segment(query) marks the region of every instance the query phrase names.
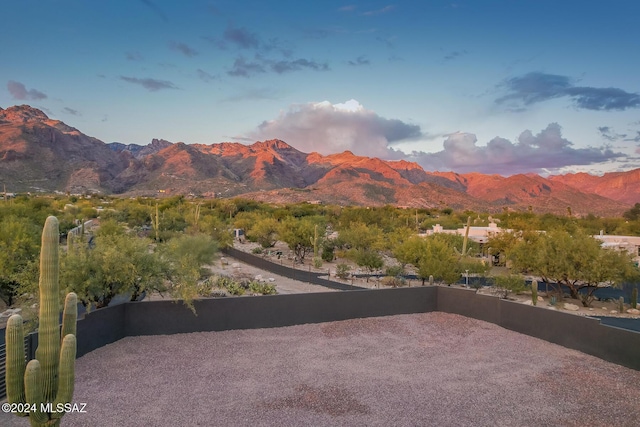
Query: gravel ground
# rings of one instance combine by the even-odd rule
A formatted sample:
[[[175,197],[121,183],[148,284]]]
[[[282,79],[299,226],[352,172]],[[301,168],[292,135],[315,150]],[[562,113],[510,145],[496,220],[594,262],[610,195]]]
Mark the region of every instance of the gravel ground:
[[[81,357],[77,362],[75,402],[87,402],[87,414],[65,414],[63,426],[326,426],[614,426],[640,426],[640,373],[584,354],[501,328],[492,324],[452,314],[434,312],[265,329],[126,338]],[[24,421],[1,413],[0,426],[27,425]]]

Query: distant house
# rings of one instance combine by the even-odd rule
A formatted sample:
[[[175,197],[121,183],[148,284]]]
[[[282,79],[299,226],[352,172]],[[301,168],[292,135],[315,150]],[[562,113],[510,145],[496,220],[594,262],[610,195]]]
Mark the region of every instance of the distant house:
[[[511,231],[499,228],[495,222],[491,222],[488,226],[484,227],[472,226],[469,227],[469,232],[468,236],[470,240],[483,244],[488,242],[489,239],[493,236],[504,231]],[[439,224],[435,224],[432,229],[421,235],[426,236],[432,235],[437,233],[454,234],[465,236],[467,226],[453,230],[446,230]]]
[[[640,264],[640,237],[636,236],[627,236],[605,235],[601,232],[600,234],[593,237],[602,242],[602,247],[610,248],[621,251],[625,251],[632,255],[636,264]]]

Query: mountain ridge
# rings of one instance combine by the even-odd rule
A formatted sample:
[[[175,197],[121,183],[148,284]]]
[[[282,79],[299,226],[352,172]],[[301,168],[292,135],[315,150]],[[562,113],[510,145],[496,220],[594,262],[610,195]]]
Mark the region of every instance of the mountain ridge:
[[[575,214],[618,215],[640,200],[640,170],[607,174],[602,177],[584,174],[559,175],[545,178],[535,174],[520,174],[509,176],[431,171],[426,171],[416,163],[405,160],[391,161],[356,155],[349,151],[324,156],[316,152],[304,153],[280,139],[258,141],[249,145],[236,142],[225,142],[210,144],[188,144],[157,139],[146,145],[115,143],[105,143],[57,120],[50,119],[43,111],[26,105],[0,109],[0,178],[9,191],[61,191],[75,193],[92,192],[130,196],[166,194],[191,194],[223,197],[242,196],[270,202],[316,201],[341,204],[378,205],[390,204],[410,207],[467,209],[493,211],[505,209],[522,210],[531,208],[539,212],[565,213],[569,206]]]

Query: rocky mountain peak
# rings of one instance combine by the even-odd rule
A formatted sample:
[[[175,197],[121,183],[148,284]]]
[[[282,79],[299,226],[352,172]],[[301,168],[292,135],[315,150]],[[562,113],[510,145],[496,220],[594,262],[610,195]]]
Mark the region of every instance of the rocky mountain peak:
[[[28,105],[20,105],[18,106],[13,106],[6,109],[0,108],[0,122],[19,123],[25,123],[31,121],[45,121],[50,119],[43,111]]]

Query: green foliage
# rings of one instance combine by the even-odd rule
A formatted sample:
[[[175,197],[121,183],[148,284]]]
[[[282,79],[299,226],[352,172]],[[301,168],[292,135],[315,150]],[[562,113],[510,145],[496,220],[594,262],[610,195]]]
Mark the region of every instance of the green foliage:
[[[256,221],[250,228],[246,228],[247,232],[247,238],[260,244],[264,248],[269,248],[274,246],[278,239],[278,231],[280,224],[275,218],[263,218]]]
[[[184,300],[188,306],[199,295],[198,282],[201,277],[201,267],[212,261],[217,249],[217,243],[205,235],[181,235],[165,243],[150,245],[147,240],[126,234],[99,234],[95,239],[93,248],[88,246],[82,241],[71,242],[69,249],[62,259],[61,277],[79,297],[85,306],[105,307],[117,295],[130,295],[131,300],[135,300],[144,292],[168,292],[172,297]]]
[[[371,250],[367,249],[358,249],[355,259],[358,266],[365,267],[370,273],[383,267],[384,263],[381,255],[376,251]],[[368,282],[368,276],[367,279]]]
[[[0,298],[8,305],[12,305],[21,291],[26,291],[36,283],[37,277],[35,268],[39,249],[39,228],[27,218],[10,215],[0,221]]]
[[[510,274],[508,275],[501,275],[493,277],[494,286],[497,292],[501,298],[506,299],[510,293],[518,293],[526,290],[525,283],[523,276]]]
[[[404,268],[400,265],[396,265],[394,266],[390,266],[386,268],[385,273],[386,276],[394,277],[398,277],[403,275],[404,273]]]
[[[270,284],[265,283],[261,283],[257,281],[251,281],[249,284],[249,289],[252,293],[256,294],[269,295],[277,293],[275,286]]]
[[[513,267],[518,270],[541,277],[544,282],[555,282],[568,288],[573,299],[580,299],[585,307],[589,307],[594,298],[593,293],[600,285],[616,286],[624,281],[638,274],[628,254],[608,249],[602,248],[599,241],[577,229],[572,232],[562,229],[555,229],[528,240],[522,239],[513,246],[508,256],[513,262]],[[580,293],[581,288],[587,292]]]
[[[305,256],[313,250],[312,242],[316,232],[315,226],[318,225],[318,235],[325,235],[325,227],[321,217],[305,217],[298,219],[293,217],[289,217],[281,221],[278,233],[281,240],[285,242],[290,249],[294,251],[297,261],[303,264]]]
[[[538,299],[538,282],[535,280],[533,280],[531,284],[532,298],[532,303],[535,307],[537,305]]]
[[[59,404],[67,404],[72,400],[74,388],[74,372],[76,352],[76,336],[77,302],[76,295],[72,293],[67,295],[64,306],[62,328],[59,327],[60,304],[59,281],[59,224],[57,218],[51,216],[46,219],[42,237],[40,264],[40,304],[38,338],[38,347],[36,351],[36,359],[30,361],[25,365],[23,321],[21,315],[14,315],[9,318],[6,330],[6,387],[8,402],[24,406],[26,404],[35,410],[19,413],[20,416],[28,416],[33,427],[58,426],[65,412],[48,412],[42,411],[44,403]]]
[[[638,221],[640,218],[640,203],[636,203],[632,208],[625,212],[624,212],[623,216],[626,220],[631,221]]]
[[[252,249],[251,253],[256,254],[262,254],[264,253],[264,249],[261,247],[256,247]]]
[[[352,248],[357,250],[366,249],[380,249],[382,241],[382,230],[375,225],[370,225],[360,222],[351,222],[348,228],[340,229],[338,238],[335,244],[341,247]]]
[[[321,255],[321,259],[327,262],[332,262],[335,256],[335,245],[333,241],[328,239],[323,239],[322,246]]]
[[[348,264],[341,263],[336,266],[336,276],[341,279],[345,279],[349,277],[349,273],[351,268]]]
[[[630,302],[631,306],[633,309],[637,309],[638,291],[638,287],[639,286],[635,285],[634,286],[631,293]]]
[[[432,274],[435,280],[442,281],[448,284],[456,282],[460,277],[460,273],[457,271],[458,259],[453,248],[444,240],[435,235],[424,239],[425,244],[419,253],[418,270],[418,276],[424,281]]]

